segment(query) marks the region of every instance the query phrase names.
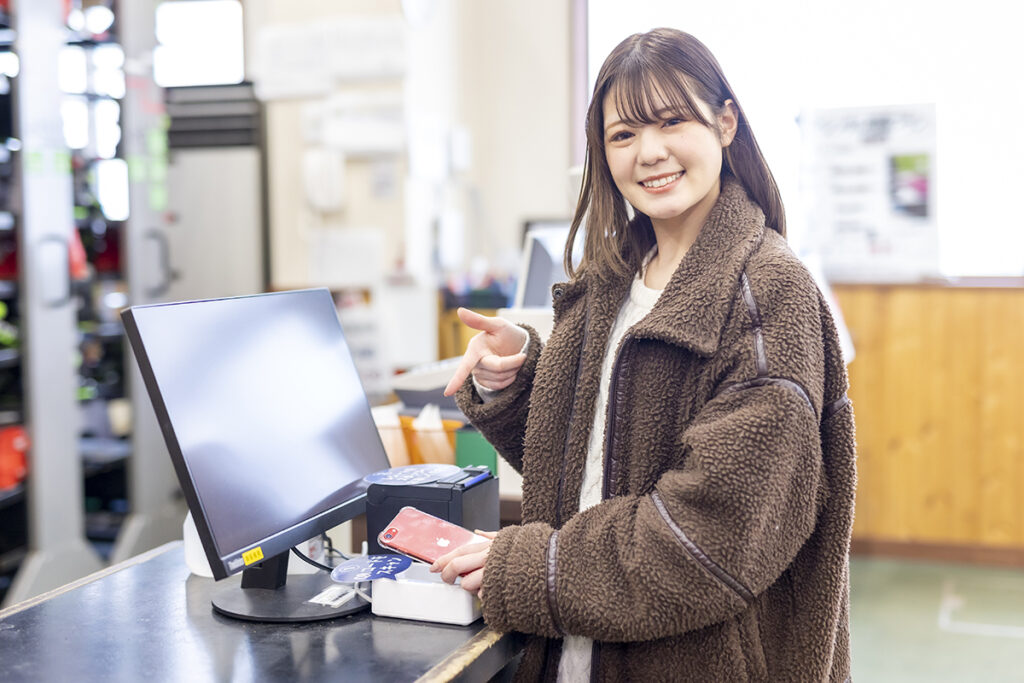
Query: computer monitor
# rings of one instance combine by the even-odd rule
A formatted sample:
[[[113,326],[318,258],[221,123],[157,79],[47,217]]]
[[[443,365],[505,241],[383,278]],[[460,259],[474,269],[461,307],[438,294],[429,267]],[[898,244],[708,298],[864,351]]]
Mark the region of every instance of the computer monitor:
[[[542,308],[550,309],[552,304],[552,285],[569,280],[563,262],[564,251],[571,225],[570,221],[553,221],[533,221],[527,224],[524,239],[523,260],[513,306],[516,309]],[[574,263],[578,265],[582,252],[583,236],[581,232],[574,245]]]
[[[338,608],[308,602],[312,596],[332,584],[327,572],[286,577],[289,549],[365,511],[365,476],[390,467],[329,291],[316,289],[197,301],[135,306],[122,313],[126,331],[214,577],[219,580],[242,571],[241,588],[236,577],[217,584],[213,607],[225,615],[260,621],[306,621],[340,616],[366,604],[352,600]]]

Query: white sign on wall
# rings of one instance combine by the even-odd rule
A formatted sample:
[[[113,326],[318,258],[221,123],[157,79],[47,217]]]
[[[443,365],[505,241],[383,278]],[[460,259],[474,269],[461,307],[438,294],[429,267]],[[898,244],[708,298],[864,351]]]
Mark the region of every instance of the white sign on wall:
[[[808,246],[820,255],[827,277],[834,281],[914,281],[939,275],[939,237],[935,212],[935,189],[936,137],[934,105],[897,106],[807,110],[800,115],[801,130],[804,140],[802,166],[803,195],[806,199]]]

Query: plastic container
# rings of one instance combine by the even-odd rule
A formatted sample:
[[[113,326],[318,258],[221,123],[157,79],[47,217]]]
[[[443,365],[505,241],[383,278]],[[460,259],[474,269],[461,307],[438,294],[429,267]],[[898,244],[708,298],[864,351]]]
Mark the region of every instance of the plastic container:
[[[445,583],[440,579],[440,574],[430,573],[428,565],[415,561],[407,570],[396,575],[396,579],[376,579],[372,581],[372,603],[371,610],[374,615],[467,626],[482,616],[481,605],[477,598],[458,586]]]
[[[455,436],[455,464],[460,467],[475,466],[487,466],[493,475],[497,476],[497,454],[494,448],[474,426],[466,425],[456,431]]]
[[[410,416],[401,415],[400,420],[406,443],[410,464],[428,464],[432,463],[449,464],[455,464],[455,448],[456,438],[455,433],[464,423],[453,420],[441,420],[441,429],[417,429],[413,426],[414,418]]]

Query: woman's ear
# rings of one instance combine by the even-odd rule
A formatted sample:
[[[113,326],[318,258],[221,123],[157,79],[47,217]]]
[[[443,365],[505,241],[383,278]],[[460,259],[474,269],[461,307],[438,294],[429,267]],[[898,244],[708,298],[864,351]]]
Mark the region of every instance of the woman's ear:
[[[722,111],[717,117],[722,146],[727,147],[732,143],[738,128],[738,121],[739,115],[738,110],[733,100],[727,99],[723,104]]]

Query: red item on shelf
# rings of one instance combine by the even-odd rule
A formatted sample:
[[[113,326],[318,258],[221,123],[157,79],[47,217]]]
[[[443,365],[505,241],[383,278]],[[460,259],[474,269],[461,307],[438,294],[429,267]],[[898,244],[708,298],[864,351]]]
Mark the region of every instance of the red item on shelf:
[[[88,264],[88,258],[80,235],[77,229],[71,230],[71,237],[68,247],[68,255],[70,270],[70,275],[72,279],[81,280],[88,278],[89,273]]]
[[[0,279],[13,280],[18,280],[18,257],[17,244],[16,240],[4,238],[0,243]]]
[[[23,427],[19,425],[0,428],[0,490],[13,487],[22,481],[27,473],[27,461],[26,454],[28,450],[28,437]]]
[[[121,263],[119,229],[113,226],[108,226],[107,236],[104,242],[104,247],[94,254],[93,265],[97,272],[104,273],[112,272],[117,273],[122,272]]]

